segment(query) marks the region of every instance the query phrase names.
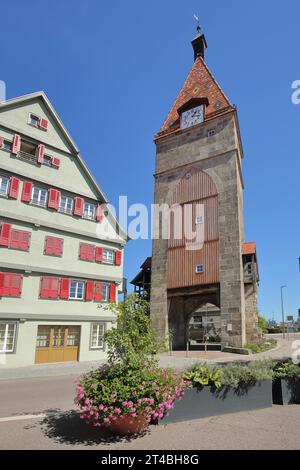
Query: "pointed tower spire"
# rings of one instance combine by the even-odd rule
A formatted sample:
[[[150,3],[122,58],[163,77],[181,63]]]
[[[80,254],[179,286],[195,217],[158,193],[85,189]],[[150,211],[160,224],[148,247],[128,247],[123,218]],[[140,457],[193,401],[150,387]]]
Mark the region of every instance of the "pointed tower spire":
[[[196,61],[197,57],[201,57],[205,60],[205,51],[207,47],[207,44],[204,33],[202,33],[202,29],[200,25],[198,16],[194,14],[194,17],[197,23],[197,28],[196,26],[197,32],[197,36],[193,39],[191,43],[193,47],[194,51],[194,61]]]

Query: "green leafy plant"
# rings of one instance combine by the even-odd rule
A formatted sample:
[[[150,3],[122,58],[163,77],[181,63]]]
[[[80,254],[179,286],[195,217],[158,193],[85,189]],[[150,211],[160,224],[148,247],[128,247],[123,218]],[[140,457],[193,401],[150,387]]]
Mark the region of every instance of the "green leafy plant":
[[[283,363],[277,363],[274,367],[274,377],[277,378],[298,379],[300,379],[300,366],[292,363],[290,362],[287,362]]]
[[[258,327],[261,331],[263,333],[267,332],[268,328],[268,323],[267,321],[263,316],[259,315],[258,318]]]
[[[88,424],[95,426],[108,426],[123,415],[134,417],[142,415],[150,422],[164,417],[174,406],[174,402],[182,396],[187,384],[180,374],[171,369],[163,369],[158,367],[155,361],[146,361],[138,367],[128,367],[120,364],[110,365],[105,365],[98,369],[83,375],[77,387],[75,402],[81,409],[81,417]]]
[[[113,327],[105,333],[104,339],[106,343],[108,351],[108,362],[112,364],[116,363],[132,365],[137,365],[143,361],[159,352],[163,347],[163,342],[158,341],[155,331],[153,330],[149,316],[149,303],[145,300],[133,294],[127,297],[125,301],[117,304],[109,304],[108,308],[116,315],[116,327]]]
[[[253,343],[249,343],[245,345],[245,348],[250,350],[251,352],[255,354],[256,353],[264,352],[274,348],[277,346],[277,340],[273,339],[270,339],[260,344]]]
[[[248,364],[231,364],[227,365],[222,368],[222,385],[231,387],[236,388],[246,385],[254,385],[256,382],[264,380],[272,379],[273,375],[273,365],[272,361],[268,360],[262,361],[254,361]]]
[[[142,415],[150,422],[161,418],[173,408],[175,400],[180,398],[188,385],[181,375],[173,370],[160,368],[154,357],[162,346],[152,328],[149,317],[149,306],[147,301],[132,294],[123,302],[110,306],[117,318],[117,324],[105,334],[105,339],[108,350],[108,363],[98,369],[84,374],[79,380],[75,402],[81,410],[81,418],[93,426],[109,426],[121,416],[125,415],[134,418]]]
[[[221,370],[211,366],[207,364],[202,364],[191,367],[191,369],[183,373],[183,378],[185,381],[189,381],[191,385],[196,387],[209,386],[213,386],[216,388],[220,388],[222,384],[221,380],[222,374]]]

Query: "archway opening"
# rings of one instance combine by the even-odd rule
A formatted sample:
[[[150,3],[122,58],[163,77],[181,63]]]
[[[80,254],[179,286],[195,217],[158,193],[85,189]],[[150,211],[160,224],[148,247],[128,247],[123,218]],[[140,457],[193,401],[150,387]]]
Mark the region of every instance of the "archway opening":
[[[188,322],[187,323],[187,349],[192,350],[221,349],[221,323],[220,308],[211,303],[206,303],[199,308],[198,308],[191,314]]]

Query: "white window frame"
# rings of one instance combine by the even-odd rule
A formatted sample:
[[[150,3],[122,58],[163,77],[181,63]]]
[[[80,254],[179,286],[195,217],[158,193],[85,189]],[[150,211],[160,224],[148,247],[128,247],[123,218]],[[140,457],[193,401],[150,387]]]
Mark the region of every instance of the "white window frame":
[[[102,286],[102,301],[105,302],[109,302],[110,292],[110,285],[107,283],[103,283]],[[105,296],[104,294],[105,291]]]
[[[7,152],[11,153],[12,149],[12,142],[5,139],[4,139],[3,143],[3,147],[1,149]],[[9,145],[9,149],[4,147],[6,146],[4,145]]]
[[[196,267],[196,272],[197,274],[201,274],[204,273],[204,264],[197,264]]]
[[[29,113],[28,116],[28,124],[36,128],[39,128],[39,123],[40,117],[38,116],[34,113]],[[37,124],[33,124],[31,120],[32,120],[32,116],[33,117],[37,119]]]
[[[106,323],[102,322],[99,322],[95,323],[91,323],[90,342],[90,349],[93,350],[103,350],[105,347],[105,343],[103,338],[106,331]],[[95,326],[96,328],[96,343],[98,344],[94,345],[92,344],[93,338],[93,330]],[[100,332],[100,327],[103,328],[103,332],[101,336]]]
[[[62,195],[60,197],[59,208],[59,212],[70,215],[74,214],[73,213],[74,203],[74,199],[70,196]],[[69,210],[67,210],[68,204],[68,200],[71,200],[72,204],[71,205],[71,209]],[[61,204],[63,197],[65,200],[64,206],[62,209]]]
[[[93,220],[95,220],[96,214],[96,205],[92,203],[88,202],[84,202],[83,215],[82,217],[86,219]],[[88,207],[88,215],[85,214],[86,208],[87,205]],[[90,210],[92,206],[93,208],[93,212],[91,215]]]
[[[10,178],[4,175],[0,175],[0,196],[5,197],[8,195],[9,188]],[[4,195],[3,193],[2,195],[2,189],[1,191],[2,186],[3,178],[7,180],[5,191]]]
[[[51,167],[52,165],[52,157],[50,155],[46,154],[45,153],[43,160],[43,164],[46,166]]]
[[[33,186],[31,198],[31,203],[34,205],[41,207],[47,207],[48,195],[48,191],[47,189],[36,186]],[[46,194],[45,204],[42,204],[40,203],[41,199],[41,195],[45,190]],[[39,191],[38,201],[37,203],[34,199],[34,193],[35,191]]]
[[[102,262],[109,264],[114,264],[115,260],[115,252],[116,251],[104,248],[103,247],[102,256]],[[111,254],[111,258],[110,260],[108,256],[105,257],[105,254]]]
[[[15,349],[16,341],[17,327],[17,323],[15,322],[2,322],[1,320],[0,325],[5,325],[4,341],[2,350],[1,348],[0,350],[0,354],[10,353],[14,353]],[[8,350],[7,348],[8,330],[10,325],[12,325],[14,326],[13,337],[12,348]]]
[[[74,280],[70,280],[70,284],[69,297],[70,300],[80,300],[80,301],[84,300],[85,294],[85,282],[80,280],[72,279]],[[72,283],[76,283],[75,293],[75,297],[72,297],[71,294],[71,289]],[[81,284],[83,285],[82,293],[82,297],[78,297],[78,285]]]

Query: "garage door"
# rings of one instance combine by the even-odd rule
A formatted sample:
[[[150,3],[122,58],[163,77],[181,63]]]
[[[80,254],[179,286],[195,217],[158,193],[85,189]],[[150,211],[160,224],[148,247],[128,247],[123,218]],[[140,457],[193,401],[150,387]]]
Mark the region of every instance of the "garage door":
[[[39,325],[38,329],[35,360],[35,363],[49,363],[71,361],[78,361],[80,335],[80,326],[49,326]]]

